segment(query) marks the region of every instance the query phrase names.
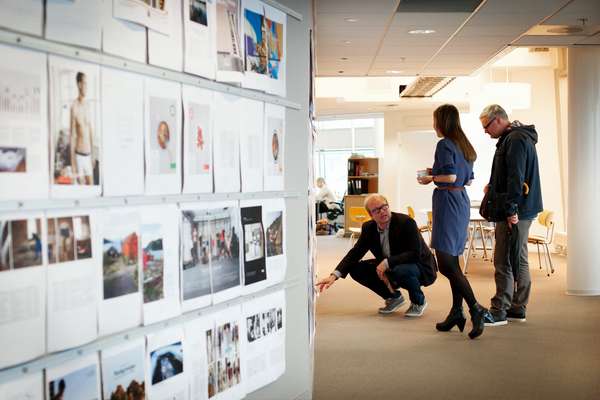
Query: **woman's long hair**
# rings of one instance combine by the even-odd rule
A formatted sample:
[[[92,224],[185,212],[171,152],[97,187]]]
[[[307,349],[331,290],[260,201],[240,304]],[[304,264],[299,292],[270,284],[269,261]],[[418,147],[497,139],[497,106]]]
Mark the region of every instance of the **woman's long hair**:
[[[470,162],[474,162],[476,160],[477,156],[476,152],[461,127],[459,113],[456,107],[450,104],[446,104],[438,107],[433,113],[434,121],[434,125],[444,137],[453,141],[461,150],[465,159]]]

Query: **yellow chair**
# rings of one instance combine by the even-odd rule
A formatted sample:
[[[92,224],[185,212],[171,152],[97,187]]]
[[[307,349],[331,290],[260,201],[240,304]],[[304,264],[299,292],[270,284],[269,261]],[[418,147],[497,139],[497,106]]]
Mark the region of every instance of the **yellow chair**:
[[[348,215],[351,222],[360,226],[358,227],[348,227],[348,231],[351,232],[350,241],[351,246],[353,245],[353,241],[359,237],[361,232],[361,227],[364,222],[371,220],[371,218],[367,211],[364,207],[350,207],[347,211],[349,213]]]
[[[428,211],[427,214],[427,218],[428,220],[427,225],[424,225],[418,226],[419,231],[421,234],[426,233],[428,233],[429,237],[429,245],[431,245],[431,241],[432,219],[432,211]],[[407,206],[407,212],[408,216],[414,220],[415,218],[415,212],[412,206]]]
[[[539,268],[542,269],[540,249],[540,244],[544,250],[544,263],[546,267],[547,276],[550,276],[550,273],[554,273],[554,270],[549,247],[553,240],[554,228],[554,223],[553,221],[554,215],[553,211],[545,210],[538,215],[537,222],[547,229],[545,235],[530,235],[528,238],[528,243],[537,245],[538,254]]]

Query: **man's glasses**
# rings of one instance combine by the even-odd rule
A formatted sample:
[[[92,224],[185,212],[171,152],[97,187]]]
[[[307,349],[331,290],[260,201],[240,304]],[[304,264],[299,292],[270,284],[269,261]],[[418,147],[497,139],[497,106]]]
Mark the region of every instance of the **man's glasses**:
[[[485,126],[484,124],[484,130],[488,129],[491,124],[496,120],[496,117],[492,118]]]
[[[388,211],[386,210],[390,207],[389,206],[388,204],[385,204],[378,207],[371,209],[371,214],[377,214],[383,211]]]

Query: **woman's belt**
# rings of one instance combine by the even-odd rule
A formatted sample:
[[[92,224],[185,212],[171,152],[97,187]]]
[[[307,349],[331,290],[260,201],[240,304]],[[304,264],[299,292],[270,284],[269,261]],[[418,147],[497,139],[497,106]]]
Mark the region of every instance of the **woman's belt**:
[[[437,186],[436,188],[437,190],[456,191],[464,190],[466,188],[463,186]]]

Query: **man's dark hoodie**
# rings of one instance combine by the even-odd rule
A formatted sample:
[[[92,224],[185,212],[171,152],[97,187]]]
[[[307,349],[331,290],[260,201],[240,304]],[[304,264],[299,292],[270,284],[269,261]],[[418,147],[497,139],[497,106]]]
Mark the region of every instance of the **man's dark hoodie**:
[[[514,120],[498,140],[491,173],[490,182],[489,204],[491,213],[491,219],[495,221],[504,221],[507,217],[518,214],[520,220],[528,220],[533,219],[543,210],[537,153],[535,147],[538,137],[534,125],[524,125]],[[524,182],[528,186],[529,192],[525,195]]]

